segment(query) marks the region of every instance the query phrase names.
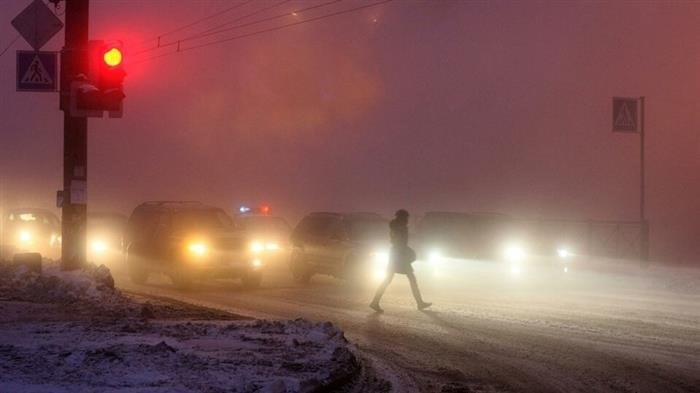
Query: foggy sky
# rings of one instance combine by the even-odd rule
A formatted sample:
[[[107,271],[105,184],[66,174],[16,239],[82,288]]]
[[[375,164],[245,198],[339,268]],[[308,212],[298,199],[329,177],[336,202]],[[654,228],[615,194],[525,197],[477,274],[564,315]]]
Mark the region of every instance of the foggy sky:
[[[231,209],[240,204],[266,202],[292,222],[311,210],[362,210],[389,214],[401,206],[417,214],[431,210],[499,211],[525,217],[634,220],[638,219],[639,171],[639,136],[611,132],[612,96],[646,97],[648,214],[652,227],[652,254],[667,257],[698,255],[696,240],[700,232],[700,148],[697,117],[700,86],[700,4],[689,2],[394,1],[379,7],[139,63],[142,41],[230,6],[229,1],[91,1],[90,38],[123,39],[127,45],[124,119],[89,119],[89,209],[128,212],[139,202],[151,199],[197,199]],[[15,92],[15,49],[30,49],[22,39],[0,58],[0,186],[5,204],[51,206],[62,183],[62,114],[57,107],[58,94]],[[30,0],[7,0],[0,9],[0,50],[17,35],[9,22]],[[243,14],[244,8],[164,38],[179,39]],[[261,15],[271,15],[323,2],[295,0]],[[345,0],[312,15],[373,2]],[[60,32],[43,50],[60,50],[64,36]],[[264,0],[245,7],[248,12],[273,2]],[[224,38],[257,28],[219,35]]]

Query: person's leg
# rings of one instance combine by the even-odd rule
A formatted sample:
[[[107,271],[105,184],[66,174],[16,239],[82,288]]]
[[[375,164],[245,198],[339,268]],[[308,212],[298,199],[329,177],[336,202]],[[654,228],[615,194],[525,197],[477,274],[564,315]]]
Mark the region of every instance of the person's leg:
[[[387,275],[383,281],[378,288],[372,301],[369,306],[377,311],[381,311],[381,308],[379,306],[379,302],[385,291],[391,282],[393,278],[394,274],[392,273],[387,273]]]
[[[410,285],[412,293],[419,309],[423,309],[428,307],[433,304],[428,302],[423,301],[417,282],[414,272],[408,272],[407,275]]]

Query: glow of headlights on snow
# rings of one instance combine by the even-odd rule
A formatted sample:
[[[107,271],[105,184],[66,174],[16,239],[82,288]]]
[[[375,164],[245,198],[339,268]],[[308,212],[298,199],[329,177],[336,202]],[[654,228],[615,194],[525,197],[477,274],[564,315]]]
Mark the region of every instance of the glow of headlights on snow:
[[[261,242],[258,242],[256,241],[252,243],[251,242],[250,249],[253,253],[258,253],[263,251],[265,247],[264,246]]]
[[[32,240],[32,236],[31,232],[24,230],[23,230],[18,233],[18,235],[19,241],[23,243],[30,243]]]
[[[104,253],[107,249],[107,245],[104,241],[100,240],[93,240],[91,243],[91,249],[96,253]]]
[[[204,243],[200,242],[193,242],[189,243],[187,248],[190,253],[197,256],[203,256],[208,252],[208,248]]]
[[[374,265],[373,274],[373,278],[379,281],[384,279],[387,275],[387,270],[389,263],[389,253],[385,251],[380,251],[372,253],[373,265]]]
[[[517,244],[508,244],[504,250],[504,254],[505,258],[509,261],[514,261],[514,262],[523,260],[526,256],[526,251],[521,245]]]

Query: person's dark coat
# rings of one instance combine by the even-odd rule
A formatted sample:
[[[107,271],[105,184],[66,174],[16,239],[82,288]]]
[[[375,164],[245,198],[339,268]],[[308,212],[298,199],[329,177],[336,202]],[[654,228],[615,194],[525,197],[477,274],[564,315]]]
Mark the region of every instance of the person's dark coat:
[[[390,239],[392,245],[390,255],[391,267],[394,273],[407,274],[413,271],[411,263],[415,261],[416,257],[415,251],[408,246],[408,227],[406,223],[394,218],[390,223]]]

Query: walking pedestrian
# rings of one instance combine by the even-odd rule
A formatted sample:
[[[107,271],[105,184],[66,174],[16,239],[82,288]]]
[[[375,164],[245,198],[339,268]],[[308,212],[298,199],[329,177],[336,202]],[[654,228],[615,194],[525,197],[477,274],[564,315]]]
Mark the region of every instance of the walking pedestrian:
[[[391,243],[390,260],[386,277],[377,290],[375,295],[369,306],[377,312],[383,312],[383,309],[379,306],[379,302],[385,291],[393,279],[395,273],[406,275],[409,281],[412,293],[417,304],[418,309],[422,310],[431,306],[432,303],[423,301],[418,286],[416,278],[411,265],[415,261],[416,257],[415,251],[408,246],[408,222],[409,214],[405,209],[400,209],[395,213],[395,217],[390,223],[390,239]]]

